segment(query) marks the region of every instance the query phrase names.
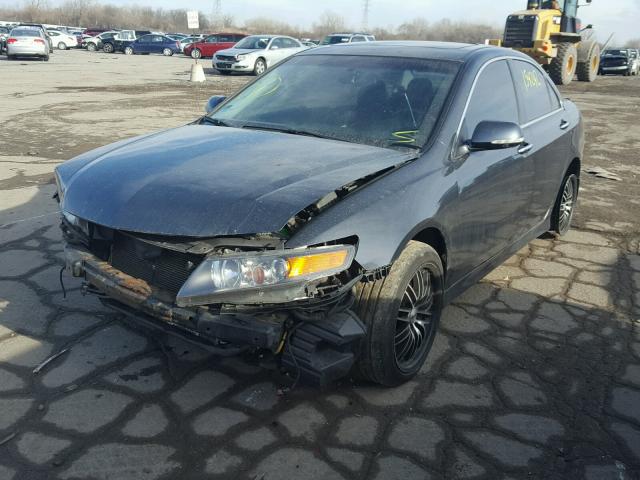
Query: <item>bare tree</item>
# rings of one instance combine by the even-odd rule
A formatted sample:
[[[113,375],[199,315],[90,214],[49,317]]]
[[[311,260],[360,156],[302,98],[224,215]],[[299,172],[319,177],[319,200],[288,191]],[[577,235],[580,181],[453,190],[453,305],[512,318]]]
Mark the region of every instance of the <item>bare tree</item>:
[[[345,18],[337,13],[330,11],[326,11],[319,17],[318,22],[314,22],[312,26],[312,30],[316,38],[321,38],[328,34],[348,30]]]

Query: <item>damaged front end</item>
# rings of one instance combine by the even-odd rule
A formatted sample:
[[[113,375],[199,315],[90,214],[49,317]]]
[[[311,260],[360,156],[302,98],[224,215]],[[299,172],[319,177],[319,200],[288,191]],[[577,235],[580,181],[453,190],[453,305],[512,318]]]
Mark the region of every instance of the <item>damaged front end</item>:
[[[221,355],[234,355],[249,349],[265,349],[277,356],[283,368],[304,381],[324,385],[348,374],[355,360],[359,341],[365,334],[365,327],[351,310],[353,286],[362,279],[363,272],[354,259],[357,242],[356,237],[303,249],[284,249],[286,238],[281,234],[273,234],[196,239],[147,235],[116,230],[88,222],[67,213],[62,216],[67,270],[75,277],[85,278],[84,292],[98,295],[103,303],[147,325],[198,343]]]

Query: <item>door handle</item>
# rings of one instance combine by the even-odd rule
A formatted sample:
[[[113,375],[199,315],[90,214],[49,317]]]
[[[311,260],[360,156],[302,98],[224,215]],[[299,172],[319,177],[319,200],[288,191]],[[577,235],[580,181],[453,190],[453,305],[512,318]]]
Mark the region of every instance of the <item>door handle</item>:
[[[518,148],[518,154],[525,154],[532,150],[533,146],[532,144],[526,143],[524,144]]]
[[[564,120],[562,120],[560,125],[560,129],[564,130],[568,128],[570,124],[568,121]]]

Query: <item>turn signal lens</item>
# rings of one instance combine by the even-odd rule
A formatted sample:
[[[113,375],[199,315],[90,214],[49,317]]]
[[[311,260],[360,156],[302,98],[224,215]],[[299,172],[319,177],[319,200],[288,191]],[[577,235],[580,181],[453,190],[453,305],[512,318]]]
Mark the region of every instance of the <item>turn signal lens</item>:
[[[338,268],[344,265],[349,253],[346,249],[337,251],[290,258],[288,259],[289,267],[289,271],[288,278],[293,278],[312,274]]]

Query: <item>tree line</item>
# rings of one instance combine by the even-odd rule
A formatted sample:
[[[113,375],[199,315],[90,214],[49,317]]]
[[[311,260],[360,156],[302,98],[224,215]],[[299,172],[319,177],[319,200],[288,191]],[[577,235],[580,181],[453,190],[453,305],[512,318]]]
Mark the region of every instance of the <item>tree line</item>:
[[[0,7],[0,20],[9,21],[35,22],[48,24],[100,28],[147,29],[168,32],[187,32],[186,9],[165,9],[134,5],[118,6],[93,0],[68,0],[58,6],[54,6],[47,0],[25,0],[20,5]],[[358,31],[361,29],[338,13],[327,11],[309,26],[299,26],[266,17],[256,17],[239,20],[229,15],[216,16],[200,11],[200,33],[219,31],[229,31],[251,33],[275,33],[288,35],[298,38],[322,39],[327,33],[342,31]],[[444,20],[430,22],[423,18],[416,18],[395,27],[376,27],[368,30],[380,40],[404,39],[452,41],[472,43],[481,43],[487,38],[499,38],[502,30],[495,26],[481,23]]]

